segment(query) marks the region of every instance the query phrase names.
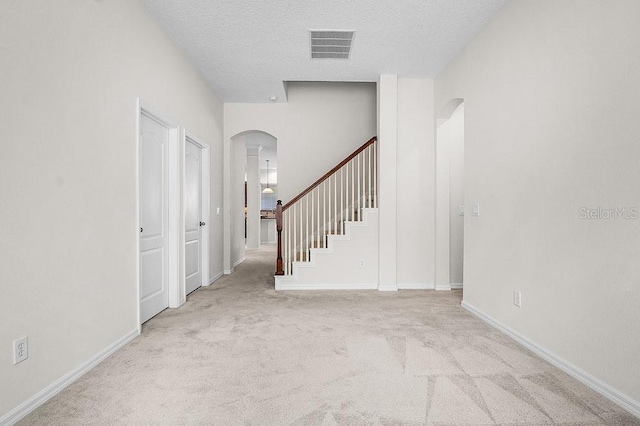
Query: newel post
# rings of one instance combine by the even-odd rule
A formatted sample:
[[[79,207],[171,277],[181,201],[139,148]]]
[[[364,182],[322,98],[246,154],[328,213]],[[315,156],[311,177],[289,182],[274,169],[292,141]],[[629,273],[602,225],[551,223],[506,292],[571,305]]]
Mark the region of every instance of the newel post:
[[[276,219],[277,241],[277,252],[276,271],[275,275],[284,275],[282,255],[282,247],[281,243],[282,239],[282,229],[283,225],[282,220],[282,201],[278,199],[276,209]]]

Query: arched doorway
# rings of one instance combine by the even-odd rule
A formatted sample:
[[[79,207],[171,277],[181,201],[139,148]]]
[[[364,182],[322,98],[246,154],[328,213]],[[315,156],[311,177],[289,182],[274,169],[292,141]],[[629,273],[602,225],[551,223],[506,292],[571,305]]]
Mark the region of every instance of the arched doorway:
[[[275,219],[265,218],[263,212],[269,209],[269,203],[274,204],[277,197],[277,139],[269,133],[257,130],[249,130],[237,134],[231,138],[231,173],[230,180],[231,186],[230,215],[230,257],[232,269],[244,260],[246,249],[258,249],[263,242],[269,242],[269,225],[273,225],[274,230],[271,234],[275,234]],[[268,184],[273,193],[262,194]],[[267,173],[267,159],[269,163],[269,173]]]

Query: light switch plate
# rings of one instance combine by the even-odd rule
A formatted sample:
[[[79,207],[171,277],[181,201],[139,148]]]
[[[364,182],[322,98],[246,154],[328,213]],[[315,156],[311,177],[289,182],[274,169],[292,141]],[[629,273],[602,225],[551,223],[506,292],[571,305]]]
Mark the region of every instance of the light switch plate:
[[[519,291],[515,291],[514,289],[513,294],[513,304],[518,307],[521,307],[521,292]]]

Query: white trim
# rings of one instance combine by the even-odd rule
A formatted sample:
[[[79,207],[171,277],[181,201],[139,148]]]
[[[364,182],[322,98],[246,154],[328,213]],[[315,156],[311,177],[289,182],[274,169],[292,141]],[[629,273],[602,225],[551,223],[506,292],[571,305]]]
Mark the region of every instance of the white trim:
[[[169,129],[168,174],[169,206],[168,217],[168,270],[169,278],[168,285],[169,299],[168,308],[177,308],[186,302],[184,278],[180,276],[181,265],[184,263],[184,236],[180,232],[182,220],[182,191],[180,173],[180,168],[181,149],[179,141],[179,127],[174,127]]]
[[[462,289],[463,287],[463,283],[450,283],[450,286],[451,290],[455,290]]]
[[[221,272],[210,278],[209,282],[205,285],[208,286],[209,286],[213,284],[224,275],[224,271]]]
[[[137,328],[132,330],[73,370],[63,376],[9,412],[0,419],[0,426],[6,426],[15,424],[41,405],[45,403],[68,386],[80,378],[105,359],[112,354],[133,340],[140,334]]]
[[[276,279],[275,290],[297,290],[295,291],[303,290],[376,290],[377,288],[376,284],[300,284],[296,282],[279,282]]]
[[[440,291],[448,291],[452,290],[452,288],[450,284],[436,284],[435,286],[435,290]]]
[[[397,287],[398,287],[399,290],[433,290],[435,286],[431,283],[398,283]]]
[[[236,268],[233,268],[229,269],[225,269],[223,273],[226,275],[229,275],[233,273],[235,269]]]
[[[136,200],[135,207],[136,211],[135,218],[135,224],[134,235],[136,235],[135,243],[136,251],[135,267],[136,283],[136,302],[137,307],[136,311],[136,323],[138,326],[138,334],[142,334],[141,313],[141,309],[140,302],[141,298],[140,279],[140,209],[140,123],[142,106],[140,98],[136,98],[136,124],[135,129],[136,133],[135,142],[135,188]]]
[[[609,399],[634,416],[640,418],[640,402],[636,401],[573,364],[565,360],[554,353],[541,346],[519,333],[488,315],[480,311],[463,300],[460,305],[472,314],[500,331],[515,341],[533,352],[548,362],[557,367],[566,373],[601,395]]]
[[[201,233],[201,286],[208,286],[210,283],[207,279],[210,267],[209,260],[211,219],[210,214],[210,154],[209,145],[203,142],[185,129],[182,134],[182,184],[183,188],[186,181],[185,176],[186,169],[185,164],[186,145],[187,140],[197,146],[201,148],[201,217],[203,222],[205,222],[204,228]],[[182,224],[182,235],[185,235],[185,211],[184,192],[183,190],[182,205]],[[184,286],[186,289],[186,277],[181,277]],[[184,271],[185,256],[183,252],[182,258]],[[182,250],[184,250],[184,244],[182,244]]]
[[[236,267],[240,264],[244,262],[246,260],[246,256],[243,256],[242,258],[238,260],[232,265],[231,272],[233,272],[235,268]]]
[[[180,248],[180,221],[181,203],[179,175],[179,160],[180,156],[179,127],[171,122],[163,119],[164,115],[159,113],[140,98],[137,98],[136,103],[137,112],[136,125],[136,207],[137,211],[136,222],[136,241],[137,251],[136,255],[137,275],[137,321],[141,333],[140,278],[140,254],[139,233],[140,225],[139,221],[140,187],[139,183],[140,122],[141,114],[145,115],[166,127],[169,132],[168,163],[168,188],[169,192],[168,209],[168,289],[169,297],[168,308],[178,308],[187,299],[184,295],[184,280],[181,281],[179,276],[182,252]]]
[[[388,286],[379,286],[377,287],[378,291],[398,291],[398,287],[396,286],[390,286],[386,285]]]

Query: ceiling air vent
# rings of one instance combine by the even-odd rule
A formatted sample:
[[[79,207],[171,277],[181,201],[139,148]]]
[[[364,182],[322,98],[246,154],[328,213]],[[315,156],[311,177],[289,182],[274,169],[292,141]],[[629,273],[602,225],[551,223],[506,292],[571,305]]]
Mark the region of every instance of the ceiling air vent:
[[[310,30],[310,46],[312,59],[349,59],[353,40],[355,36],[355,31],[319,30]]]

